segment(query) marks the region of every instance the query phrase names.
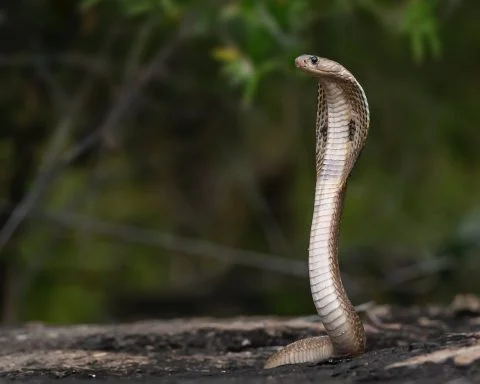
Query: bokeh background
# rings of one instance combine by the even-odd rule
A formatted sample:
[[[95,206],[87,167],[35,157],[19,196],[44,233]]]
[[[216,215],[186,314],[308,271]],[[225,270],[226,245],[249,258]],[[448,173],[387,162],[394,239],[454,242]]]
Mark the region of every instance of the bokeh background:
[[[311,53],[337,60],[351,70],[364,87],[370,103],[372,120],[368,143],[350,180],[341,230],[341,266],[346,287],[355,305],[371,300],[405,305],[451,301],[457,292],[480,292],[480,148],[480,2],[459,0],[341,0],[233,0],[229,1],[125,0],[17,0],[0,5],[0,177],[1,181],[0,254],[0,306],[2,322],[44,321],[54,323],[107,322],[182,316],[221,316],[263,314],[290,315],[314,313],[306,270],[308,239],[313,205],[316,81],[294,69],[293,59],[300,54]]]

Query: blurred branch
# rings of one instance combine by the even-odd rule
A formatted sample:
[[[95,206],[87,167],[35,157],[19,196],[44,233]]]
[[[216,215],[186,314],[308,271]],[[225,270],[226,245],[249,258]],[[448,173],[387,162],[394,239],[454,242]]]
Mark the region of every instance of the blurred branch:
[[[35,253],[35,257],[31,259],[27,265],[26,264],[23,271],[18,277],[16,287],[15,296],[12,300],[17,303],[24,303],[27,301],[26,296],[31,286],[34,282],[39,274],[55,255],[53,249],[58,242],[62,237],[62,233],[55,231],[44,246]],[[102,163],[100,160],[105,155],[106,151],[105,146],[99,146],[97,153],[97,164],[92,173],[89,181],[85,183],[85,188],[76,190],[64,207],[63,212],[68,214],[74,211],[88,197],[90,198],[98,192],[100,184],[104,176],[102,173]]]
[[[173,52],[176,47],[182,42],[187,35],[190,27],[190,17],[185,16],[183,22],[168,44],[164,45],[147,65],[140,69],[138,74],[134,79],[124,86],[117,103],[112,109],[99,129],[108,146],[113,147],[115,142],[114,137],[114,130],[119,128],[120,122],[131,109],[143,89],[151,80],[155,75],[166,76],[162,70],[165,66],[167,60]]]
[[[111,70],[108,62],[100,59],[76,52],[69,52],[67,53],[49,55],[43,54],[31,54],[27,53],[23,54],[7,55],[0,55],[0,67],[37,67],[42,65],[61,64],[70,66],[84,70],[99,75],[105,75],[109,74]]]
[[[1,251],[37,200],[46,187],[53,179],[52,170],[56,168],[54,164],[63,148],[66,138],[71,130],[87,94],[86,89],[83,90],[72,103],[71,108],[65,113],[64,117],[59,124],[47,147],[46,154],[40,167],[41,171],[36,177],[32,184],[33,185],[30,191],[18,205],[14,209],[0,232],[0,251]]]
[[[0,253],[11,237],[45,190],[46,186],[51,184],[61,170],[93,145],[102,139],[112,147],[114,142],[114,132],[119,126],[121,121],[131,109],[135,100],[154,75],[158,75],[170,55],[185,37],[190,26],[190,17],[185,17],[182,24],[169,42],[161,48],[151,61],[142,69],[134,80],[123,86],[118,99],[99,128],[82,141],[62,159],[51,165],[37,176],[28,195],[23,200],[14,210],[12,214],[0,232]],[[66,116],[61,126],[71,124],[74,114]],[[50,154],[50,149],[46,154],[51,158],[57,158],[57,153]],[[64,132],[66,128],[59,128],[56,132]]]
[[[63,212],[47,212],[34,209],[29,213],[32,217],[50,221],[65,228],[82,231],[114,238],[126,242],[137,243],[187,254],[214,258],[222,262],[228,262],[251,267],[266,271],[302,278],[308,277],[308,272],[306,262],[293,260],[272,254],[234,248],[203,240],[142,228],[137,226],[123,225],[81,215]],[[451,265],[447,257],[439,255],[434,260],[421,260],[408,266],[395,268],[391,273],[386,275],[379,284],[383,289],[406,285],[419,278],[431,276],[447,268]],[[342,273],[343,280],[355,281],[355,277]]]
[[[131,50],[125,65],[124,74],[125,79],[132,78],[134,74],[138,72],[142,54],[146,48],[147,42],[157,22],[157,15],[153,14],[147,21],[140,26],[136,39],[134,39],[131,45]]]
[[[195,239],[137,227],[117,224],[86,217],[81,215],[59,212],[41,212],[37,210],[32,210],[31,215],[38,218],[51,221],[66,228],[85,231],[118,239],[123,241],[144,244],[187,254],[211,257],[223,262],[231,262],[236,264],[248,266],[264,270],[303,278],[309,276],[304,262],[300,262],[269,254],[258,252],[238,249],[213,243],[208,241]]]
[[[446,255],[423,260],[408,266],[400,267],[392,271],[385,279],[385,283],[389,288],[392,287],[404,285],[421,278],[435,274],[452,266],[452,261]]]

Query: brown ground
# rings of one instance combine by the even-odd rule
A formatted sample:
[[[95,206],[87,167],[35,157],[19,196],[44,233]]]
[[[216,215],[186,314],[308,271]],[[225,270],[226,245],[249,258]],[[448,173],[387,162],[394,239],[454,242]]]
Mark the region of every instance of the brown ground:
[[[320,324],[307,319],[246,318],[224,319],[194,319],[145,322],[121,325],[54,327],[31,324],[23,328],[0,329],[0,378],[34,381],[64,378],[116,382],[129,382],[198,383],[306,383],[310,382],[333,383],[339,382],[444,383],[459,384],[480,382],[480,302],[474,297],[459,297],[450,307],[429,307],[402,309],[387,306],[375,307],[365,320],[368,337],[367,353],[358,358],[337,358],[315,365],[286,366],[271,370],[262,370],[263,361],[277,348],[299,338],[318,334],[322,328]]]

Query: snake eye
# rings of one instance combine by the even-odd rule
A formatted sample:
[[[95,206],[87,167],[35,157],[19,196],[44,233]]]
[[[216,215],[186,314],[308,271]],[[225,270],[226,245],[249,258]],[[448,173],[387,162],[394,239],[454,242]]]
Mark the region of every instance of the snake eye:
[[[316,64],[318,61],[318,57],[316,56],[312,56],[311,55],[310,60],[312,63],[312,64]]]

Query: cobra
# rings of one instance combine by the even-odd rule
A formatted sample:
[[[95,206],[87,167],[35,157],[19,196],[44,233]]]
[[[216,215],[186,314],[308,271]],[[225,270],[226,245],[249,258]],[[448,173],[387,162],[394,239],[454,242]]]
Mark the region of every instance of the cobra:
[[[338,258],[338,242],[339,228],[347,185],[350,174],[366,142],[370,119],[368,102],[364,90],[352,74],[340,64],[334,61],[312,55],[303,55],[296,58],[295,63],[298,68],[315,78],[318,82],[318,100],[316,120],[316,182],[313,217],[311,227],[308,262],[311,293],[318,314],[328,335],[302,339],[292,343],[270,357],[265,364],[266,369],[288,364],[311,363],[319,362],[334,356],[359,355],[365,351],[366,337],[363,324],[347,295],[341,279]]]

